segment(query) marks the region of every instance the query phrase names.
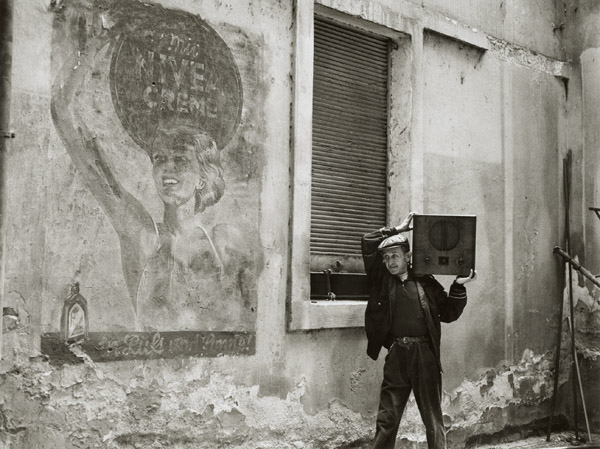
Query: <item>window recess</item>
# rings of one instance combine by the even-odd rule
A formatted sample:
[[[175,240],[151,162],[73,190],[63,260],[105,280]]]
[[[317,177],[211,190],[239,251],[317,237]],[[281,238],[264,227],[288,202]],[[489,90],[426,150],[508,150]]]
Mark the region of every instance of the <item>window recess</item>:
[[[366,299],[368,295],[366,280],[363,271],[360,247],[360,239],[363,234],[385,225],[387,214],[388,116],[388,77],[390,40],[367,32],[341,25],[320,17],[315,17],[314,30],[313,107],[312,134],[311,213],[310,239],[311,299],[332,299],[331,292],[335,293],[336,299]]]

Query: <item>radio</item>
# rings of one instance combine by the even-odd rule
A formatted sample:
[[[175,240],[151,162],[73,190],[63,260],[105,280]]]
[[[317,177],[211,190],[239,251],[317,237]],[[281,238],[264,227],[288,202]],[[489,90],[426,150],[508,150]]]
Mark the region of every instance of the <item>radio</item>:
[[[476,228],[476,216],[470,215],[431,215],[423,214],[413,216],[413,241],[412,268],[414,273],[419,275],[432,274],[466,276],[470,275],[470,270],[475,268]]]

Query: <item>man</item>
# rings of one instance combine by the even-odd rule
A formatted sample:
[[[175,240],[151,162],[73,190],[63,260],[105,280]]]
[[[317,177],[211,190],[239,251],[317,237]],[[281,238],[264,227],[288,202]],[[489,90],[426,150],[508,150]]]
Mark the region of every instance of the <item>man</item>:
[[[440,322],[452,322],[459,318],[467,302],[465,283],[475,279],[477,273],[472,270],[469,277],[456,277],[448,294],[432,275],[416,277],[409,268],[411,254],[409,240],[399,233],[411,230],[410,226],[414,213],[410,213],[400,226],[393,228],[384,228],[364,235],[362,239],[362,254],[370,289],[370,295],[365,314],[365,325],[368,341],[367,354],[376,360],[383,345],[388,351],[384,367],[375,437],[371,449],[393,449],[401,417],[412,389],[425,427],[428,449],[442,449],[446,446],[441,407],[441,401]]]

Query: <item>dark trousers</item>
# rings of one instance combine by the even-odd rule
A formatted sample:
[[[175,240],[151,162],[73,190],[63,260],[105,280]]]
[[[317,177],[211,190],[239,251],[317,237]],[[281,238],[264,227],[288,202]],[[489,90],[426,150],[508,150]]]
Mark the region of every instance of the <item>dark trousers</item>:
[[[380,403],[377,416],[375,438],[372,444],[371,449],[393,449],[402,415],[412,390],[426,430],[428,449],[445,449],[445,439],[441,406],[441,372],[437,361],[428,343],[395,343],[387,354],[384,366],[384,373],[380,396]]]

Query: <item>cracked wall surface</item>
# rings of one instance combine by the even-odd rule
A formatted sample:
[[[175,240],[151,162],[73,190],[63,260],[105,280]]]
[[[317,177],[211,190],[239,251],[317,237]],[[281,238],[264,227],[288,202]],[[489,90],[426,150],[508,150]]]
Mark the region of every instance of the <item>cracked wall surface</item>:
[[[600,409],[599,405],[600,391],[598,383],[600,364],[600,289],[587,283],[583,276],[575,272],[573,291],[575,334],[575,345],[578,356],[579,367],[583,397],[579,391],[577,398],[577,411],[581,428],[588,422],[593,432],[600,424]],[[565,295],[565,316],[569,316],[570,305],[568,296]],[[569,342],[571,334],[570,322],[566,324],[569,331]],[[569,408],[573,410],[573,398]],[[570,347],[567,351],[572,352]]]
[[[23,0],[15,3],[13,86],[13,122],[17,137],[11,141],[7,158],[8,172],[4,307],[12,311],[4,316],[0,373],[0,447],[9,449],[52,448],[196,448],[302,449],[367,448],[373,435],[383,360],[369,360],[363,328],[287,332],[290,266],[298,262],[290,254],[291,187],[294,180],[291,137],[295,50],[295,3],[275,0],[222,1],[162,0],[147,4],[202,17],[234,50],[245,95],[241,143],[246,151],[235,158],[236,167],[257,181],[252,225],[262,253],[249,280],[257,298],[253,318],[254,346],[245,353],[177,354],[173,357],[98,361],[98,344],[61,345],[67,357],[59,360],[41,349],[44,334],[60,326],[60,309],[74,281],[81,281],[93,314],[103,313],[102,332],[124,332],[130,323],[115,305],[130,300],[119,257],[119,242],[109,220],[62,144],[50,113],[54,70],[52,60],[53,46],[54,22],[77,8],[102,18],[94,32],[102,34],[115,26],[101,10],[112,7],[113,1],[60,1]],[[560,284],[562,272],[551,251],[561,238],[560,160],[577,137],[576,119],[565,111],[579,96],[571,65],[564,59],[560,23],[562,14],[553,1],[517,2],[475,7],[473,2],[400,2],[359,0],[355,2],[321,1],[321,12],[333,9],[366,23],[367,29],[403,33],[402,64],[406,64],[401,108],[408,151],[398,169],[412,186],[402,201],[427,213],[477,214],[477,281],[468,285],[469,301],[461,320],[443,327],[444,411],[450,448],[476,443],[479,438],[544,426],[550,412],[557,319],[564,296]],[[598,322],[596,293],[580,287],[577,293],[578,344],[585,389],[592,399],[597,398]],[[568,331],[564,325],[557,417],[558,426],[570,419]],[[132,174],[141,162],[128,149],[127,164],[114,171],[129,187],[147,195],[154,213],[161,208],[146,178]],[[425,447],[424,429],[412,397],[400,427],[399,439],[415,447]],[[90,124],[111,104],[105,79],[97,72],[85,94],[93,108],[86,116]],[[428,30],[440,22],[458,33],[454,35]],[[598,400],[591,400],[588,410],[598,426]],[[101,121],[118,125],[118,119],[105,111]],[[459,39],[465,29],[478,37],[469,42]],[[581,147],[573,149],[576,162],[583,159]],[[77,36],[79,24],[74,20],[71,31]],[[114,137],[106,125],[106,142]],[[473,45],[482,36],[488,45]],[[452,278],[439,277],[449,287]],[[248,205],[239,204],[240,216]]]
[[[261,395],[257,385],[241,386],[233,377],[220,374],[213,368],[191,360],[186,362],[164,361],[148,366],[109,366],[91,362],[57,369],[43,362],[29,362],[27,367],[16,367],[2,375],[2,394],[0,401],[2,424],[0,439],[4,447],[125,448],[148,447],[316,448],[365,447],[370,438],[372,417],[353,411],[339,399],[334,399],[314,413],[308,413],[301,401],[308,389],[306,379],[299,377],[284,398]],[[451,393],[444,394],[445,423],[449,426],[448,441],[458,447],[474,435],[500,432],[508,425],[526,425],[534,418],[541,418],[548,412],[545,408],[551,389],[550,354],[536,355],[527,350],[518,365],[498,371],[491,370],[483,378],[465,382]],[[415,405],[412,399],[400,431],[404,440],[424,443],[424,434]]]

